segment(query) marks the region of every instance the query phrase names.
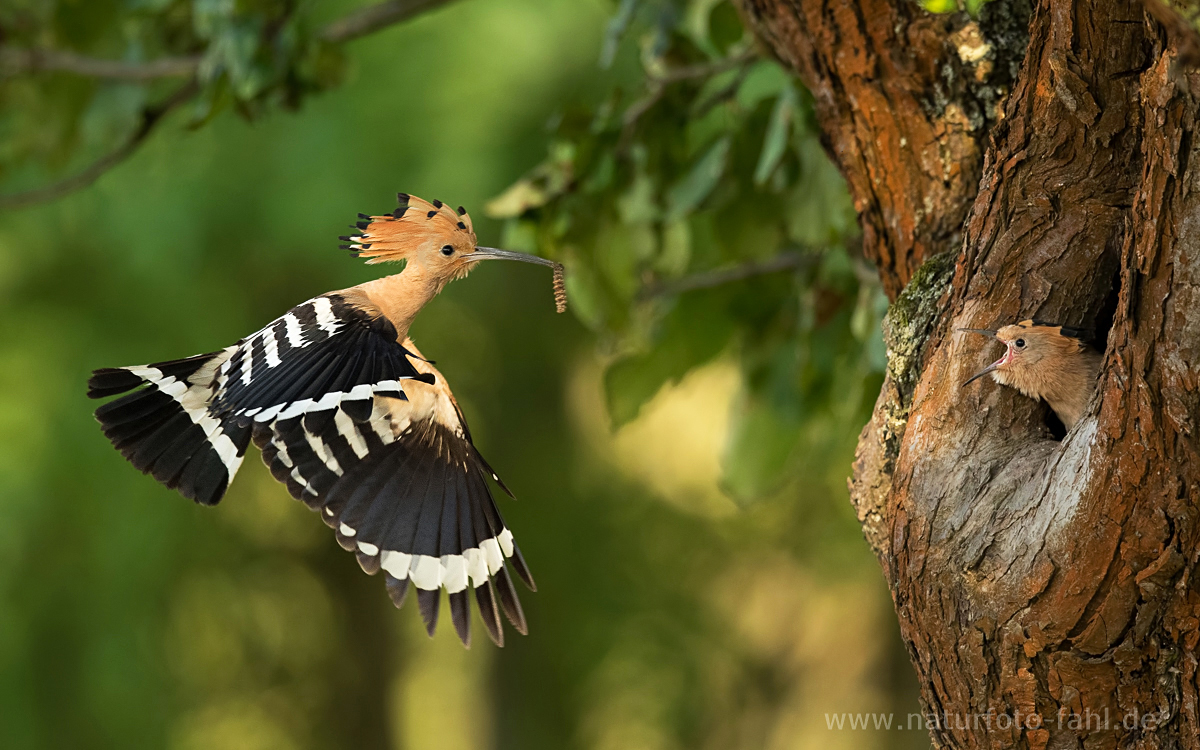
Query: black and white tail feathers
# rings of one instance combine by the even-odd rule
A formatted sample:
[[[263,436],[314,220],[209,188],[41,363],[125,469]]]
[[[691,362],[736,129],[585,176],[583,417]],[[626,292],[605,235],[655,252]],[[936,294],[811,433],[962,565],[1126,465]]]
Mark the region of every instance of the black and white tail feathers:
[[[251,435],[250,425],[239,426],[235,420],[215,418],[207,407],[214,391],[212,385],[217,367],[230,357],[230,349],[171,361],[136,367],[96,369],[89,381],[88,397],[101,398],[139,389],[99,407],[95,414],[109,440],[136,468],[198,503],[212,505],[219,502],[240,466]]]

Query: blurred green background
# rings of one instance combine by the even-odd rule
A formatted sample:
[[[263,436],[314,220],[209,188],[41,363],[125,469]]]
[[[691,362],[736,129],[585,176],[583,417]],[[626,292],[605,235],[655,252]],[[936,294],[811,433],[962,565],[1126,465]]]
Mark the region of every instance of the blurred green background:
[[[924,731],[829,729],[829,715],[894,711],[899,725],[920,707],[886,589],[847,499],[845,478],[882,375],[878,322],[884,303],[853,248],[855,229],[844,187],[819,147],[806,92],[757,55],[728,3],[583,0],[461,0],[341,47],[296,52],[311,78],[249,76],[230,63],[207,72],[202,95],[171,116],[133,156],[89,187],[53,201],[0,213],[0,748],[314,749],[319,748],[667,750],[677,748],[927,748]],[[522,597],[532,632],[495,649],[476,620],[473,648],[462,650],[447,622],[428,640],[413,605],[394,611],[378,578],[366,577],[317,519],[283,490],[252,455],[218,508],[195,507],[129,467],[100,434],[83,388],[90,369],[179,357],[228,345],[308,297],[379,275],[335,247],[355,213],[390,211],[397,190],[468,206],[483,244],[538,251],[567,261],[573,311],[556,317],[546,269],[498,263],[452,285],[419,316],[412,337],[450,379],[480,448],[520,499],[500,501],[540,587]],[[8,195],[70,175],[121,141],[144,104],[170,91],[170,83],[97,81],[58,71],[0,79],[0,185]],[[128,59],[217,44],[200,21],[278,12],[297,20],[297,38],[363,2],[257,3],[156,0],[16,0],[0,10],[0,41]],[[749,265],[747,278],[722,278],[722,269]]]

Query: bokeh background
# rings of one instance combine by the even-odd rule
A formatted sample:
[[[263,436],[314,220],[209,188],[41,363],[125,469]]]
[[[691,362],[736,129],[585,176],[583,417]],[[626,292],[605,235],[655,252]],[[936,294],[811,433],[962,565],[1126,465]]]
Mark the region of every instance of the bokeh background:
[[[605,0],[461,0],[346,45],[342,76],[297,108],[224,106],[176,113],[129,159],[88,187],[47,203],[0,211],[0,748],[310,749],[315,748],[671,750],[677,748],[927,748],[924,731],[829,729],[830,714],[920,711],[886,589],[860,532],[845,490],[856,437],[879,387],[878,296],[852,254],[854,228],[838,178],[815,143],[803,90],[765,60],[710,84],[718,90],[760,84],[698,135],[688,129],[710,80],[681,95],[667,91],[643,150],[618,143],[626,119],[609,128],[571,113],[625,111],[670,52],[697,57],[752,53],[727,2],[683,3],[669,19]],[[476,620],[473,647],[462,649],[446,621],[430,640],[413,605],[394,611],[379,579],[365,576],[324,527],[251,457],[218,508],[198,508],[133,470],[100,435],[83,388],[90,369],[181,357],[230,344],[309,296],[373,278],[379,271],[344,256],[335,240],[357,213],[390,211],[397,190],[468,206],[482,241],[564,258],[578,306],[556,317],[546,269],[518,264],[490,264],[450,287],[419,316],[412,336],[450,379],[480,448],[520,499],[500,501],[540,587],[522,597],[531,632],[495,649]],[[0,80],[0,187],[10,194],[72,173],[111,145],[149,95],[142,84],[86,81],[65,72]],[[19,0],[0,12],[0,27],[40,42],[125,55],[142,22],[172,3]],[[668,284],[729,265],[817,247],[811,264],[672,294]],[[576,159],[572,185],[609,167],[575,158],[592,132],[618,159],[644,165],[583,192],[555,185],[554,164]],[[697,18],[726,26],[733,42],[713,51],[661,35]],[[318,25],[363,4],[343,1],[299,4],[307,23]],[[764,236],[755,208],[808,223]],[[746,231],[721,229],[727,215],[748,216]]]

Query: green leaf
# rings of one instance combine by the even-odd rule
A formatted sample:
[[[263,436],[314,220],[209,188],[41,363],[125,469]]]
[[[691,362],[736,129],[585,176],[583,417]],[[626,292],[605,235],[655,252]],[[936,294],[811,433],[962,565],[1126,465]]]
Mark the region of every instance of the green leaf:
[[[888,306],[887,298],[878,284],[864,284],[859,287],[858,298],[850,322],[851,334],[864,345],[864,361],[869,371],[882,373],[886,369],[887,360],[886,347],[882,339],[881,325]]]
[[[567,192],[573,182],[574,164],[577,149],[573,143],[559,140],[550,144],[548,157],[531,171],[485,205],[485,214],[493,218],[514,218],[524,215],[527,211],[542,207],[551,199]]]
[[[764,60],[754,64],[739,88],[736,97],[736,101],[741,108],[748,111],[754,109],[761,101],[781,95],[784,89],[791,86],[791,80],[787,73],[776,63]]]
[[[771,116],[754,176],[754,183],[760,186],[767,182],[779,164],[786,150],[790,136],[791,126],[796,105],[796,95],[794,87],[790,85],[785,86],[777,100]]]
[[[932,13],[944,13],[955,12],[960,9],[958,0],[921,0],[921,5],[928,11]]]
[[[519,217],[531,209],[541,207],[546,203],[547,197],[546,193],[535,185],[532,180],[524,178],[519,180],[499,195],[485,203],[484,211],[487,216],[498,219],[512,218]]]
[[[566,264],[565,284],[570,308],[578,319],[592,330],[600,330],[605,322],[604,294],[597,280],[592,266],[584,262],[573,262],[569,260]]]
[[[607,26],[603,42],[599,63],[601,67],[606,69],[610,67],[614,61],[621,42],[629,26],[640,3],[640,0],[622,0],[616,13],[610,20]]]
[[[800,160],[800,174],[788,197],[789,205],[785,213],[789,238],[798,243],[817,246],[831,244],[856,231],[857,217],[843,178],[815,137],[807,136],[801,140],[797,149]]]
[[[714,58],[721,54],[720,49],[712,42],[711,27],[711,17],[714,7],[720,4],[724,0],[695,0],[686,6],[683,22],[680,24],[681,28],[704,53]]]
[[[741,21],[740,15],[733,3],[725,0],[717,4],[709,15],[708,24],[708,33],[711,43],[716,46],[720,53],[727,53],[729,49],[749,38]]]
[[[616,171],[616,158],[610,151],[606,151],[599,155],[598,160],[584,181],[582,186],[585,192],[597,194],[609,189],[613,184]]]
[[[919,0],[923,8],[932,13],[952,13],[964,10],[973,17],[978,17],[982,8],[989,0]]]
[[[234,15],[236,8],[235,0],[194,0],[192,7],[193,25],[197,35],[207,39],[216,36],[220,30]]]
[[[691,256],[691,234],[689,224],[684,220],[677,220],[666,223],[662,230],[662,240],[661,251],[654,265],[655,269],[667,277],[672,278],[682,275],[686,269]]]
[[[799,414],[777,408],[767,399],[751,394],[744,394],[735,412],[722,465],[722,488],[737,504],[746,505],[776,490],[786,478],[790,458],[799,440],[802,421]]]
[[[687,174],[668,191],[668,219],[680,218],[693,211],[704,201],[716,186],[724,172],[731,141],[729,136],[720,139],[695,163]]]
[[[605,388],[609,412],[614,427],[618,427],[634,419],[642,407],[667,383],[676,382],[694,368],[715,358],[728,344],[735,330],[734,321],[728,310],[726,293],[722,290],[712,290],[682,296],[663,322],[661,332],[653,347],[648,351],[619,360],[610,366],[605,374]]]
[[[617,200],[617,206],[622,222],[629,224],[643,223],[655,221],[660,217],[660,213],[656,197],[656,182],[648,175],[640,170],[628,188]]]
[[[510,250],[534,254],[538,252],[537,225],[532,222],[512,219],[505,222],[502,234],[502,247]]]

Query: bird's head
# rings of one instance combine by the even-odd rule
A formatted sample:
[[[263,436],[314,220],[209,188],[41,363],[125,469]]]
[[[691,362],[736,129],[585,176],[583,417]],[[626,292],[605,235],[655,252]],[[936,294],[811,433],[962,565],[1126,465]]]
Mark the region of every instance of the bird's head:
[[[1038,393],[1042,390],[1037,385],[1066,358],[1080,351],[1083,346],[1078,336],[1065,333],[1061,326],[1036,323],[1032,319],[1001,327],[995,330],[963,328],[958,330],[989,336],[1005,345],[1005,352],[1002,356],[966,381],[964,386],[988,374],[998,383],[1015,387],[1027,393]]]
[[[361,220],[354,226],[359,233],[340,238],[351,244],[341,246],[359,257],[366,258],[368,264],[404,260],[407,267],[416,267],[437,281],[438,287],[468,274],[479,261],[491,259],[515,260],[554,267],[555,262],[532,255],[478,246],[470,217],[462,206],[455,210],[437,200],[431,203],[401,192],[398,196],[399,206],[390,214],[376,216],[360,215]]]

